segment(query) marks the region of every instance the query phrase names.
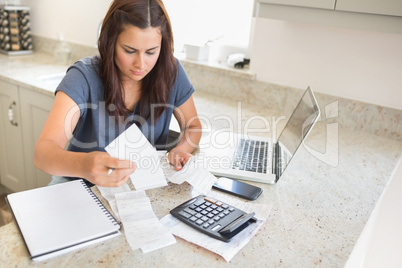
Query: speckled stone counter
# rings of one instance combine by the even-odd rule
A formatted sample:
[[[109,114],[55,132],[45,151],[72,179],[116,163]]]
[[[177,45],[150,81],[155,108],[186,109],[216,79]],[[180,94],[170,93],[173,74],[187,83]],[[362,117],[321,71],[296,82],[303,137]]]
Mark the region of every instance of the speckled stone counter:
[[[45,53],[32,53],[34,54],[13,57],[0,54],[0,79],[30,89],[40,92],[49,96],[54,96],[55,84],[44,81],[40,78],[50,75],[56,75],[65,73],[68,67],[67,65],[57,64],[53,56]]]
[[[221,257],[195,245],[178,238],[176,244],[145,254],[138,250],[132,251],[123,235],[99,244],[40,263],[30,261],[22,239],[14,222],[0,228],[0,251],[1,267],[169,267],[221,267],[225,266],[248,267],[342,267],[350,254],[381,193],[384,189],[402,152],[402,143],[399,136],[379,127],[372,131],[364,120],[360,126],[350,127],[351,123],[346,121],[348,110],[343,108],[350,104],[340,104],[338,118],[329,120],[320,120],[306,142],[307,146],[300,149],[277,185],[255,184],[263,188],[263,193],[254,203],[273,203],[273,208],[267,222],[250,242],[228,263]],[[289,89],[284,89],[278,99],[274,96],[267,101],[273,105],[257,105],[250,101],[241,102],[241,110],[239,110],[239,93],[233,93],[233,98],[226,97],[228,93],[223,93],[221,98],[199,85],[201,89],[196,91],[194,98],[199,115],[206,121],[210,122],[213,129],[225,127],[218,116],[227,116],[235,122],[236,130],[250,123],[252,116],[257,115],[271,123],[281,116],[287,117],[295,105],[299,95],[286,97],[283,92],[294,92]],[[11,81],[48,94],[53,94],[52,90],[34,83],[35,76],[44,74],[48,71],[53,72],[65,70],[65,66],[52,65],[51,59],[39,54],[12,59],[0,56],[0,79]],[[145,191],[151,200],[154,212],[158,218],[165,216],[172,208],[190,198],[191,187],[187,183],[180,185],[170,184],[166,187]],[[329,143],[337,148],[330,163],[318,154],[314,155],[307,148],[312,148],[323,155]],[[328,144],[327,128],[328,123],[337,123],[338,135],[332,135]],[[22,74],[11,69],[18,65],[25,73],[34,67],[31,74],[26,73],[25,78],[20,78]],[[183,63],[191,79],[195,76],[191,66]],[[352,114],[357,123],[364,115]],[[401,111],[393,111],[394,115],[400,119]],[[398,132],[401,128],[388,123]],[[257,119],[254,126],[252,121],[250,126],[259,127]],[[201,83],[194,77],[195,84]]]

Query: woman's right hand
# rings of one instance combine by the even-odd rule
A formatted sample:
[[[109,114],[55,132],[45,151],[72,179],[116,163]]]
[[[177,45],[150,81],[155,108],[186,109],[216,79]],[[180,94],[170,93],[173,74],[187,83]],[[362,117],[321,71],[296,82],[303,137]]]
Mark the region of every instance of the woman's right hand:
[[[129,176],[134,172],[136,168],[136,164],[129,160],[121,160],[117,158],[111,157],[108,153],[96,151],[94,152],[86,153],[84,158],[81,164],[81,170],[83,173],[83,177],[92,183],[99,186],[106,187],[118,187],[127,182]]]
[[[84,178],[96,185],[107,187],[117,187],[127,182],[129,175],[135,171],[136,165],[128,160],[121,160],[110,156],[108,153],[97,151],[86,153],[69,151],[65,150],[67,144],[72,137],[75,128],[81,114],[79,107],[68,95],[61,91],[56,94],[53,106],[35,146],[34,155],[34,163],[36,167],[52,175],[59,176]],[[113,170],[110,174],[109,170]]]

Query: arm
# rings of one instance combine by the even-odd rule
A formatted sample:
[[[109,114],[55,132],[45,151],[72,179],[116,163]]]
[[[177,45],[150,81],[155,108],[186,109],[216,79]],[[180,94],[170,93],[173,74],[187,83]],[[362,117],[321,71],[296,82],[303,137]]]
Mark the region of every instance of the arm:
[[[196,149],[201,138],[202,132],[202,128],[201,123],[198,117],[192,96],[186,102],[179,107],[174,110],[174,115],[178,122],[181,130],[181,138],[176,147],[172,149],[169,153],[168,158],[170,163],[174,166],[176,170],[180,170],[190,158],[192,156],[191,153]]]
[[[34,154],[34,163],[36,167],[48,173],[53,175],[84,178],[93,183],[100,186],[112,187],[116,187],[126,182],[130,174],[134,172],[135,168],[135,164],[128,160],[121,160],[113,158],[104,152],[95,152],[87,153],[71,152],[64,149],[73,132],[77,124],[80,114],[79,106],[66,94],[60,91],[56,95],[54,103],[40,136],[35,145]],[[108,176],[108,172],[111,167],[115,170]]]

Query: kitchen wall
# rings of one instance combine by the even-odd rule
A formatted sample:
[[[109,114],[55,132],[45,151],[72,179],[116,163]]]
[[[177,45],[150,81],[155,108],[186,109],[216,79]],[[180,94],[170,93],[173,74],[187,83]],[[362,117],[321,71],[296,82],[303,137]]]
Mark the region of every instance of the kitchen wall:
[[[83,1],[79,0],[20,0],[20,5],[25,5],[30,7],[31,19],[31,26],[32,34],[53,39],[57,39],[60,32],[67,41],[79,44],[91,46],[96,46],[97,40],[97,31],[100,23],[106,13],[111,2],[111,0],[87,0]]]
[[[394,108],[402,109],[402,35],[326,27],[309,24],[295,23],[276,20],[258,18],[254,20],[255,28],[254,35],[252,39],[251,58],[251,69],[257,73],[257,79],[283,85],[301,88],[305,88],[310,85],[313,90],[328,94]]]
[[[251,39],[251,69],[257,73],[257,79],[282,85],[300,88],[305,88],[309,85],[316,91],[328,94],[399,109],[402,109],[402,35],[372,32],[335,28],[265,19],[254,19],[255,31]],[[31,6],[32,33],[39,36],[56,39],[61,32],[67,41],[90,46],[95,46],[97,41],[97,29],[110,4],[111,0],[88,0],[84,1],[74,0],[20,0],[20,4]]]

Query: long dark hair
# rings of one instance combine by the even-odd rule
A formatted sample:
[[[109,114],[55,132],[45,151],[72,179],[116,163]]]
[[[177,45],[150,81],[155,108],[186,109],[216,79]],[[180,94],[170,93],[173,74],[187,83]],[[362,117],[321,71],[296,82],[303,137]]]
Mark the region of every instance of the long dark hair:
[[[119,74],[119,70],[114,61],[115,55],[115,46],[117,38],[126,26],[133,26],[143,29],[150,27],[159,27],[162,37],[160,55],[154,68],[142,79],[141,86],[141,98],[139,102],[139,116],[145,119],[149,119],[152,113],[154,117],[151,121],[155,122],[166,109],[166,105],[160,105],[168,102],[171,89],[176,79],[177,67],[176,60],[173,55],[173,36],[171,24],[166,10],[161,0],[114,0],[111,5],[103,21],[100,36],[98,42],[98,47],[100,55],[99,64],[99,72],[105,91],[105,95],[106,107],[110,107],[110,103],[114,105],[110,112],[118,120],[119,115],[126,118],[127,110],[124,104],[123,86]],[[155,110],[151,112],[152,104],[157,104]]]

